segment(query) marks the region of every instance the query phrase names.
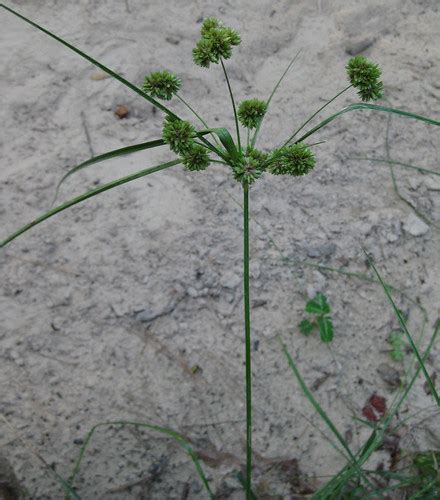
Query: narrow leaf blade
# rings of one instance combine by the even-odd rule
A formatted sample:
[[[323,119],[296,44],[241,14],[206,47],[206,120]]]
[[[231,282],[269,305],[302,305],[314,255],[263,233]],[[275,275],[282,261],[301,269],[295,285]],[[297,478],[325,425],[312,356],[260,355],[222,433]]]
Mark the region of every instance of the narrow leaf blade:
[[[238,161],[239,159],[239,154],[232,137],[229,132],[226,128],[216,128],[210,130],[215,133],[218,137],[225,148],[233,160]]]
[[[0,248],[2,248],[22,234],[26,232],[35,226],[63,211],[77,204],[101,193],[126,183],[151,174],[171,167],[182,162],[178,159],[157,166],[148,168],[110,182],[76,197],[46,212],[21,228],[9,236],[0,243]]]
[[[87,167],[116,157],[127,155],[140,151],[157,147],[164,145],[163,139],[159,139],[138,144],[110,151],[107,152],[89,159],[77,165],[69,170],[60,180],[56,188],[54,199],[52,204],[56,201],[62,184],[73,174]]]
[[[316,126],[298,139],[297,138],[296,143],[301,142],[340,116],[348,112],[365,109],[378,111],[397,114],[406,117],[411,118],[433,125],[440,126],[440,121],[435,120],[416,114],[398,109],[365,103],[356,103],[343,108],[338,112],[334,114],[322,121]]]
[[[97,429],[101,427],[118,425],[127,426],[138,428],[144,428],[158,432],[167,436],[174,440],[188,455],[194,464],[197,472],[205,488],[210,499],[214,499],[215,498],[197,455],[190,442],[183,436],[174,430],[153,424],[128,421],[111,421],[98,423],[90,430],[80,450],[79,456],[75,463],[69,482],[71,486],[72,486],[81,466],[86,450],[90,443],[93,436]]]
[[[18,17],[27,23],[36,28],[57,41],[76,53],[96,66],[141,96],[162,111],[169,115],[179,119],[179,117],[155,99],[141,90],[141,89],[104,65],[58,36],[41,26],[27,18],[11,8],[1,4],[0,6],[14,15]]]
[[[436,390],[433,382],[426,369],[424,361],[421,357],[419,352],[406,325],[406,323],[400,311],[397,307],[393,300],[389,291],[382,278],[373,261],[364,249],[364,252],[372,269],[373,269],[381,285],[387,298],[390,303],[399,322],[403,331],[404,332],[421,368],[430,389],[438,406],[440,407],[440,399]]]

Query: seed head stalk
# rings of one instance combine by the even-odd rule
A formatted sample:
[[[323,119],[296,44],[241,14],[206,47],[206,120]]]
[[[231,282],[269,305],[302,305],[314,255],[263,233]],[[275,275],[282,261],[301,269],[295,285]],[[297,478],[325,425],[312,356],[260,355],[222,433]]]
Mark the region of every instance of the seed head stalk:
[[[249,186],[246,180],[243,184],[243,233],[244,239],[243,262],[244,307],[245,329],[245,377],[246,399],[246,480],[245,484],[246,500],[251,500],[252,460],[252,380],[251,357],[251,336],[250,313],[250,296],[249,273]]]
[[[238,148],[239,152],[241,152],[241,146],[240,133],[237,112],[234,97],[232,91],[232,90],[227,72],[222,58],[220,58],[220,60],[226,81],[228,88],[230,96],[233,109],[234,117],[235,121],[237,138]]]

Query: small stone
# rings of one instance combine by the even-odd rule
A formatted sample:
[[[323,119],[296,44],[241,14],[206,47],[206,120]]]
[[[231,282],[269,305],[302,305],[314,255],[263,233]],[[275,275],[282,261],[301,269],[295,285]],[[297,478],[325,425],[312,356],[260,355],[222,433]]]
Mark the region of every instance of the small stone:
[[[102,71],[97,71],[99,72],[96,72],[91,75],[91,80],[96,81],[100,81],[106,79],[110,77],[110,75]]]
[[[187,290],[187,294],[192,298],[197,298],[199,294],[197,290],[193,287],[189,286]]]
[[[129,115],[129,110],[126,106],[122,105],[119,105],[116,107],[115,114],[119,119],[123,119],[128,117]]]
[[[145,323],[150,322],[158,318],[166,315],[171,313],[175,309],[175,305],[176,304],[172,303],[167,306],[159,309],[152,309],[146,308],[136,314],[136,320],[140,321]]]
[[[359,54],[363,52],[369,48],[375,43],[375,39],[373,38],[366,38],[368,39],[356,40],[351,40],[345,43],[345,49],[346,53],[352,56],[354,56]]]
[[[413,236],[418,237],[423,235],[427,233],[430,229],[428,225],[424,221],[419,218],[413,213],[411,213],[404,222],[403,227],[406,232]]]
[[[401,379],[399,371],[395,368],[387,364],[383,363],[377,368],[378,374],[384,382],[392,388],[396,388],[400,387],[401,383]]]
[[[232,271],[228,271],[224,272],[220,279],[220,283],[224,288],[233,289],[237,287],[240,284],[241,280],[239,276],[235,273]]]
[[[428,190],[433,191],[440,191],[440,178],[437,178],[429,177],[425,179],[424,182]]]
[[[317,246],[312,246],[307,248],[307,255],[312,258],[318,258],[329,257],[335,253],[337,249],[336,245],[333,243],[325,243],[325,244]]]
[[[169,36],[164,39],[169,43],[173,45],[177,45],[181,42],[180,41],[177,37],[173,36]]]

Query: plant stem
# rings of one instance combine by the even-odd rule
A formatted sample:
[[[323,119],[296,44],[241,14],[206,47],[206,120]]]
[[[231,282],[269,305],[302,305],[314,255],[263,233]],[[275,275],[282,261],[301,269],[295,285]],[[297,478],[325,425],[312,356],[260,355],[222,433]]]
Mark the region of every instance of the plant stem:
[[[243,182],[243,208],[244,224],[243,228],[244,240],[243,267],[244,303],[245,329],[245,375],[246,397],[246,481],[245,485],[246,495],[246,500],[251,500],[251,494],[252,456],[252,381],[251,358],[251,338],[250,315],[250,297],[249,274],[249,186],[247,182]]]
[[[351,84],[345,88],[334,96],[334,97],[329,100],[314,113],[297,129],[283,145],[284,146],[291,142],[302,129],[316,116],[324,109],[336,99],[341,95],[347,91],[353,86]]]
[[[185,99],[178,94],[175,94],[178,99],[195,115],[204,126],[206,129],[210,129],[210,128],[207,123],[190,105]],[[216,143],[220,145],[219,141],[215,135],[211,133],[211,135]]]
[[[241,153],[241,143],[240,136],[238,119],[237,114],[235,102],[232,91],[230,83],[226,69],[222,58],[220,60],[223,70],[227,84],[230,95],[231,100],[233,109],[236,128],[237,139],[238,147],[239,152]]]

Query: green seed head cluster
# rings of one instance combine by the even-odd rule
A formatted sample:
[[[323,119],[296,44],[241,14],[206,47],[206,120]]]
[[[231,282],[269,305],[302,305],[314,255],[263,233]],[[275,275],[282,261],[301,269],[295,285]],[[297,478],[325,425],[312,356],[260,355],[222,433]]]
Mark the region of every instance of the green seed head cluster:
[[[269,172],[275,175],[283,175],[302,176],[307,174],[314,168],[316,161],[314,153],[303,143],[298,143],[294,144],[291,144],[274,151],[271,156],[272,160],[273,160],[268,167]]]
[[[209,156],[207,150],[203,147],[197,144],[193,143],[189,149],[182,155],[182,161],[184,165],[188,170],[193,171],[198,171],[205,170],[209,166],[210,162]]]
[[[267,106],[266,102],[256,99],[250,99],[241,102],[239,106],[238,113],[238,117],[242,125],[247,128],[252,129],[257,127],[259,120],[261,120],[266,112]]]
[[[350,83],[357,89],[359,95],[363,101],[379,100],[383,94],[383,84],[379,79],[381,75],[381,70],[378,65],[373,63],[363,56],[356,56],[350,59],[346,67],[347,72]]]
[[[167,116],[165,119],[163,128],[162,137],[165,143],[167,143],[172,151],[181,156],[188,152],[194,144],[193,138],[196,134],[195,129],[190,122],[177,119]]]
[[[145,77],[144,83],[142,88],[145,92],[153,97],[156,97],[165,100],[170,100],[179,90],[181,86],[181,80],[174,74],[168,71],[157,71],[151,73]]]
[[[229,59],[232,54],[232,47],[241,44],[240,34],[231,28],[224,26],[220,21],[212,17],[204,19],[201,29],[201,38],[198,42],[193,50],[193,60],[199,66],[208,68],[211,63],[219,63],[220,59]]]
[[[266,160],[268,155],[257,149],[249,147],[246,152],[241,162],[233,166],[234,179],[241,183],[246,183],[249,185],[261,177],[265,170],[264,163]]]

